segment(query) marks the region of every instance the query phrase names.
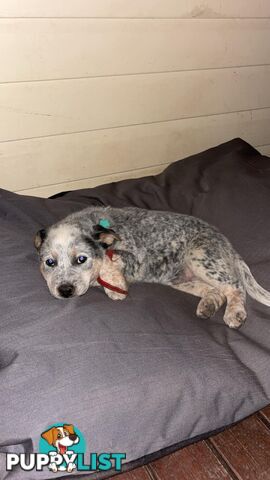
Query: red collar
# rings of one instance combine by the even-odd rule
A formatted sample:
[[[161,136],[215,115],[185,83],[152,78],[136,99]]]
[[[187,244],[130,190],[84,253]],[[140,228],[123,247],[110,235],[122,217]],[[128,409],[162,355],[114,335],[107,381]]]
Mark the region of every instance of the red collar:
[[[106,255],[107,256],[108,256],[111,261],[113,260],[113,256],[115,252],[114,251],[113,249],[107,249],[105,253]]]
[[[102,286],[110,290],[121,294],[126,295],[128,294],[128,291],[122,289],[116,286],[114,286],[110,284],[104,280],[99,276],[98,275],[97,282]],[[113,249],[110,249],[106,250],[106,256],[108,256],[111,261],[113,261],[113,257],[114,253],[115,253]]]

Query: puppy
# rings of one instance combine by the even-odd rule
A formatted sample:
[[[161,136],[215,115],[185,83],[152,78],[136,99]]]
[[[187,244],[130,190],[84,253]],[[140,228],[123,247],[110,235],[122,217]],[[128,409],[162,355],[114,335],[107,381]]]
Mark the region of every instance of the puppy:
[[[118,208],[90,207],[71,215],[47,229],[40,230],[35,236],[35,245],[40,255],[40,269],[51,293],[57,298],[65,298],[84,294],[90,286],[102,285],[108,296],[114,300],[126,298],[129,284],[135,282],[159,283],[201,297],[196,312],[199,317],[206,318],[211,317],[226,302],[224,321],[230,328],[238,328],[243,324],[247,316],[245,307],[246,293],[261,303],[270,306],[270,293],[263,289],[254,279],[248,267],[226,238],[214,227],[195,217],[175,213],[152,211],[135,208],[116,209]]]
[[[75,433],[73,425],[64,425],[61,427],[53,427],[46,431],[41,434],[42,438],[46,440],[48,443],[56,448],[58,454],[71,454],[75,453],[71,450],[67,448],[79,442],[79,436]],[[59,470],[66,470],[71,473],[76,467],[75,463],[70,462],[67,467],[62,467],[64,466],[57,467],[56,462],[51,462],[49,467],[53,472],[57,472]]]

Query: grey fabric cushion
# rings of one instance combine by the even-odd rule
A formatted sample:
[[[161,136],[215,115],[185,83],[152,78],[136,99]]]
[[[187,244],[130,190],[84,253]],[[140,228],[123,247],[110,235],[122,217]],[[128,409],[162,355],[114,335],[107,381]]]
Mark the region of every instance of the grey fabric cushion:
[[[163,286],[138,284],[131,287],[129,297],[123,302],[112,302],[99,288],[92,289],[83,297],[60,301],[51,296],[40,274],[32,240],[37,229],[52,223],[69,213],[91,205],[136,206],[162,210],[172,210],[197,216],[217,226],[231,241],[250,266],[257,280],[270,291],[270,222],[269,218],[270,196],[270,161],[239,138],[172,165],[159,176],[119,182],[95,188],[66,193],[50,200],[23,196],[1,190],[0,201],[1,276],[0,281],[1,329],[0,342],[0,451],[38,451],[40,435],[49,425],[58,422],[74,423],[84,434],[89,452],[126,452],[128,462],[235,422],[268,404],[270,400],[270,309],[251,300],[248,301],[248,320],[240,331],[231,331],[222,321],[222,311],[211,320],[203,321],[195,316],[197,298]],[[33,471],[24,474],[18,468],[6,476],[9,480],[57,478],[60,474]]]

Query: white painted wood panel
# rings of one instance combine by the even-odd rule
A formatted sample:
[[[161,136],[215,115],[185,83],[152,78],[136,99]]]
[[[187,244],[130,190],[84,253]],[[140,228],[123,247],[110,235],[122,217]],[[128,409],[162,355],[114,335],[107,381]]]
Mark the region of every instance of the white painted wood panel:
[[[107,17],[111,18],[118,17],[138,17],[143,18],[152,17],[157,18],[164,17],[197,18],[256,17],[265,17],[270,16],[270,4],[268,0],[45,0],[1,0],[0,5],[0,16],[5,17]]]
[[[0,83],[5,82],[113,75],[225,67],[270,64],[270,20],[192,20],[120,20],[66,19],[51,20],[45,19],[5,20],[1,19],[0,24]]]
[[[239,135],[260,149],[263,153],[270,154],[270,0],[264,0],[69,0],[0,0],[0,166],[2,187],[31,194],[47,196],[62,190],[87,187],[120,179],[158,173],[169,163]]]
[[[268,145],[264,145],[260,147],[258,147],[259,152],[262,153],[262,154],[270,157],[270,143]],[[269,169],[270,167],[270,158],[269,159]]]
[[[133,178],[140,178],[146,176],[155,175],[162,172],[167,165],[168,164],[157,166],[140,169],[134,169],[131,171],[124,172],[92,178],[84,179],[76,181],[67,182],[44,186],[37,188],[19,191],[18,193],[25,195],[37,196],[42,197],[48,197],[57,193],[64,191],[94,187],[98,185],[105,184],[122,180]]]
[[[254,145],[263,145],[270,142],[270,108],[261,110],[188,119],[169,122],[112,129],[27,140],[0,143],[0,157],[1,187],[15,191],[41,187],[43,185],[63,183],[87,179],[91,182],[101,183],[103,176],[122,174],[123,169],[126,173],[126,179],[133,169],[154,168],[163,164],[167,164],[236,137],[241,137]]]
[[[0,140],[2,141],[115,127],[138,124],[173,120],[178,119],[270,107],[270,66],[264,67],[248,67],[232,69],[191,71],[187,72],[97,78],[89,79],[7,84],[0,85]]]

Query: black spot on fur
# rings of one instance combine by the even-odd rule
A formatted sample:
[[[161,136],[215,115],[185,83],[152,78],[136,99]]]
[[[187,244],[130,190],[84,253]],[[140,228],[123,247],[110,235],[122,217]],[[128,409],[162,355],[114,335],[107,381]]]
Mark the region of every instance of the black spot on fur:
[[[89,246],[90,246],[93,251],[95,255],[96,256],[100,257],[102,256],[100,246],[100,244],[95,241],[90,237],[86,236],[83,236],[83,241]]]
[[[47,235],[46,229],[42,229],[39,231],[39,235],[42,241],[44,241]]]

